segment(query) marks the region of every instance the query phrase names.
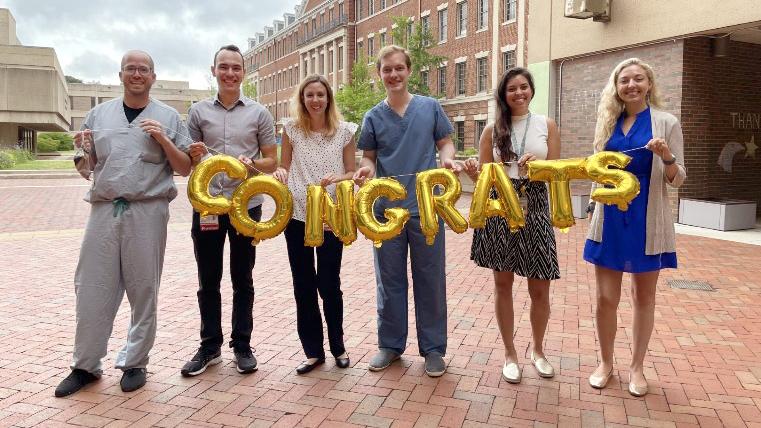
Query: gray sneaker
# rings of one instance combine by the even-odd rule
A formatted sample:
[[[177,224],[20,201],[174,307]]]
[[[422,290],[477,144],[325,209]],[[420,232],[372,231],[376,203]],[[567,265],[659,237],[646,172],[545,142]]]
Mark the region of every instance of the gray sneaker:
[[[426,374],[430,377],[440,377],[445,373],[446,369],[446,364],[441,354],[437,352],[429,352],[425,357],[425,370]]]
[[[390,350],[386,349],[380,349],[378,353],[374,356],[372,358],[369,363],[368,368],[371,371],[379,371],[383,370],[389,366],[393,362],[399,359],[400,355]]]

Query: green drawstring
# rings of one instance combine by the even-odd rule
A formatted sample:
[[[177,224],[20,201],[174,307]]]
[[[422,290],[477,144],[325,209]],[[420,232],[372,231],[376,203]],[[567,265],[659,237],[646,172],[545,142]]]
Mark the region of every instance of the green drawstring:
[[[120,197],[112,201],[114,207],[113,216],[113,217],[117,217],[122,215],[124,211],[128,210],[129,208],[129,203],[130,202],[125,199]]]

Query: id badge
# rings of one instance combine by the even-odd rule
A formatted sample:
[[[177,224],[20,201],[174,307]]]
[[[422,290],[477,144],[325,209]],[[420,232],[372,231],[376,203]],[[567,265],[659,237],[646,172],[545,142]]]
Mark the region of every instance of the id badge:
[[[201,231],[211,231],[219,229],[219,219],[217,215],[209,215],[205,216],[200,216],[200,227]]]
[[[525,194],[521,194],[519,197],[519,201],[521,208],[525,214],[528,210],[528,199],[526,195]]]

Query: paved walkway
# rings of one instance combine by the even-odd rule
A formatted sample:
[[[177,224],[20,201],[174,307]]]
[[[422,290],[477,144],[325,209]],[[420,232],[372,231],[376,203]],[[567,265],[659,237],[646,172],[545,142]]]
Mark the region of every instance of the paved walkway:
[[[228,348],[223,350],[224,363],[193,379],[181,378],[179,368],[196,351],[199,322],[196,301],[196,273],[189,231],[190,207],[184,195],[171,204],[172,214],[160,300],[158,336],[149,367],[148,383],[142,390],[125,394],[117,386],[121,372],[112,368],[115,351],[124,343],[129,312],[126,301],[118,314],[102,380],[66,399],[53,398],[53,388],[68,372],[75,320],[72,278],[89,206],[80,199],[87,189],[82,180],[0,180],[0,397],[0,426],[305,426],[377,426],[381,427],[430,426],[761,426],[761,307],[761,246],[678,234],[679,270],[664,272],[658,286],[656,325],[645,366],[652,393],[636,399],[625,392],[630,354],[631,316],[628,279],[620,308],[615,379],[603,392],[592,389],[585,380],[596,364],[594,325],[594,270],[580,259],[586,225],[581,221],[566,234],[557,232],[562,279],[552,283],[552,313],[545,348],[558,373],[552,380],[538,379],[528,360],[530,341],[527,291],[523,279],[514,286],[517,321],[516,343],[525,369],[522,385],[509,385],[499,377],[504,352],[494,319],[492,274],[469,261],[471,233],[447,235],[449,326],[448,374],[436,380],[426,377],[417,351],[412,303],[409,346],[401,362],[381,373],[367,372],[367,362],[376,348],[374,281],[370,243],[362,238],[345,250],[342,278],[346,311],[345,332],[353,367],[341,370],[331,362],[303,377],[293,371],[303,357],[296,333],[295,308],[283,237],[261,243],[255,273],[256,289],[254,346],[261,365],[257,373],[243,377],[235,371]],[[715,292],[671,289],[666,281],[673,279],[708,281]],[[232,299],[228,278],[223,283],[223,301]],[[224,319],[229,320],[230,305],[226,303]]]

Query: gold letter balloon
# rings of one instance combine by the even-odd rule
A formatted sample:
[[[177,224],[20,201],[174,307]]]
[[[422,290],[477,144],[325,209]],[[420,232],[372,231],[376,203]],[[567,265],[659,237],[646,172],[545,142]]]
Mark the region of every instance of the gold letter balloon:
[[[261,175],[246,180],[238,186],[232,196],[232,206],[229,213],[231,223],[240,234],[253,238],[252,245],[256,245],[262,240],[271,238],[276,236],[284,230],[292,216],[293,206],[292,195],[286,186],[271,176]],[[275,211],[271,219],[265,222],[257,222],[250,217],[248,211],[248,202],[255,194],[267,194],[275,201]]]
[[[500,163],[487,163],[482,165],[482,169],[476,183],[471,203],[469,223],[473,229],[485,227],[487,218],[498,215],[503,217],[508,223],[510,230],[514,232],[525,226],[525,218],[516,193],[511,181],[503,167]],[[492,186],[496,188],[498,199],[489,198]]]
[[[227,214],[231,207],[231,201],[222,195],[218,196],[211,196],[209,192],[209,185],[213,177],[218,173],[225,172],[231,179],[245,179],[247,175],[247,169],[244,164],[232,156],[224,155],[214,155],[203,161],[196,166],[188,181],[187,190],[189,200],[194,209],[203,216],[211,214],[216,215]]]
[[[629,156],[619,152],[604,151],[595,154],[587,158],[586,165],[586,170],[590,178],[596,182],[601,184],[614,186],[611,188],[599,187],[592,192],[591,198],[598,202],[606,204],[616,204],[621,211],[626,211],[630,202],[639,194],[640,188],[639,182],[633,174],[622,169],[632,160]],[[614,166],[620,169],[610,169],[609,166]]]
[[[334,203],[328,191],[320,185],[309,185],[307,191],[305,233],[304,246],[317,247],[323,245],[324,235],[323,223],[327,223],[336,237],[342,241],[344,245],[349,245],[357,239],[357,228],[355,219],[354,192],[354,184],[352,180],[345,180],[336,184],[336,202]]]
[[[542,181],[549,182],[549,193],[551,217],[554,226],[563,229],[567,228],[575,224],[572,207],[570,189],[570,180],[587,178],[584,158],[573,158],[571,159],[549,160],[535,160],[527,163],[529,179],[533,181]]]
[[[442,217],[452,230],[457,233],[463,233],[467,230],[468,224],[464,217],[456,210],[455,205],[461,194],[461,183],[454,173],[450,169],[441,168],[419,172],[416,177],[416,192],[422,232],[425,236],[427,245],[433,245],[439,229],[438,215]],[[434,194],[434,188],[438,185],[444,187],[444,192],[439,195]]]
[[[406,198],[407,193],[405,188],[399,181],[389,178],[380,178],[367,181],[359,190],[355,196],[356,218],[358,228],[367,238],[373,241],[375,247],[379,248],[384,240],[393,238],[399,234],[410,217],[409,210],[400,207],[386,209],[384,213],[387,222],[381,223],[374,217],[373,206],[377,198],[384,197],[390,200],[400,200]]]

